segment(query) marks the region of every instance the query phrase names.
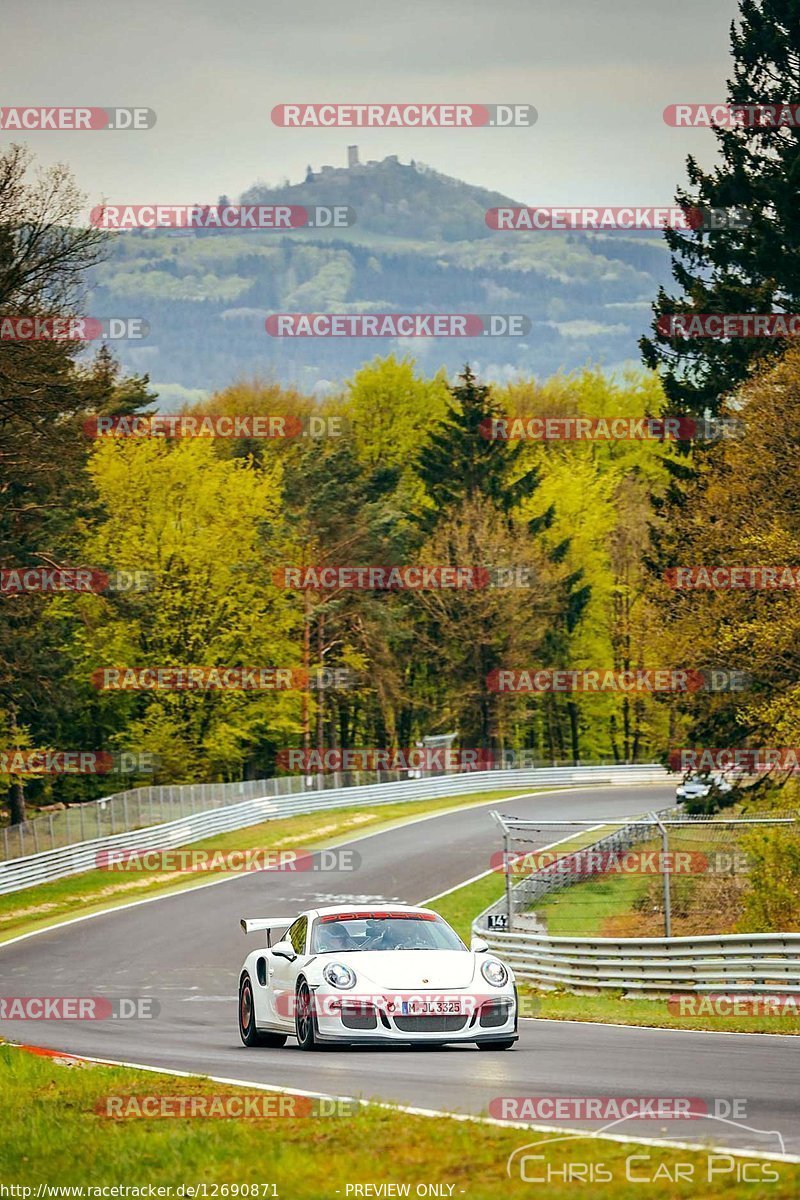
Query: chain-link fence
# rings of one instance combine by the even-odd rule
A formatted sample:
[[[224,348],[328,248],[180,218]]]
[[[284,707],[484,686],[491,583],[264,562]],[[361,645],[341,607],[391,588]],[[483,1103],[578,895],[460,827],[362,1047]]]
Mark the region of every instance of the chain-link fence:
[[[601,824],[578,821],[526,821],[494,813],[503,833],[503,851],[496,864],[506,875],[505,897],[488,908],[480,919],[488,929],[525,930],[552,937],[636,938],[734,933],[752,894],[751,873],[758,854],[754,837],[777,826],[800,848],[800,823],[794,814],[735,817],[686,816],[675,808],[622,822],[609,817]]]

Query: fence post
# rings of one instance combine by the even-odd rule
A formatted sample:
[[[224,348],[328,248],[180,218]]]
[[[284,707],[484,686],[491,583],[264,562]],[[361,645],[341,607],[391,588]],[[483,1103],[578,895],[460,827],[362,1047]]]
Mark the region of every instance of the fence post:
[[[669,863],[668,856],[668,837],[667,830],[661,821],[657,813],[653,812],[651,816],[661,831],[662,847],[662,870],[664,905],[664,917],[665,937],[671,938],[671,903]]]
[[[503,863],[506,874],[505,887],[507,910],[507,930],[511,933],[513,918],[513,899],[511,881],[509,839],[508,830],[504,825],[503,832]]]

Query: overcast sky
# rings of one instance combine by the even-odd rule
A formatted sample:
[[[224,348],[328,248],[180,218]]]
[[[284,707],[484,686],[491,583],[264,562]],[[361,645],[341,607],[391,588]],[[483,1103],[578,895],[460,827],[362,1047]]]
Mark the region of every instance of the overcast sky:
[[[212,202],[223,192],[233,197],[256,181],[301,180],[307,163],[345,165],[347,143],[357,142],[363,159],[395,154],[531,204],[660,204],[671,200],[676,184],[684,182],[684,155],[693,151],[706,166],[715,160],[715,141],[710,131],[672,129],[663,124],[662,112],[667,103],[724,101],[729,64],[729,26],[738,9],[735,0],[491,0],[364,1],[186,0],[76,0],[3,0],[1,57],[2,105],[141,105],[157,111],[156,128],[137,132],[38,132],[21,136],[0,132],[0,141],[25,140],[43,162],[67,161],[90,202],[173,203]],[[296,130],[273,127],[269,114],[275,104],[297,101],[530,103],[540,116],[531,130]]]

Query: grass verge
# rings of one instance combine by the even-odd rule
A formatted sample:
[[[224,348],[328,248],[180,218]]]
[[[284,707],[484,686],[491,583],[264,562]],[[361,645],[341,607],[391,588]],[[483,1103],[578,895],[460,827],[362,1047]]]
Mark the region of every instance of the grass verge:
[[[137,899],[184,890],[220,877],[220,872],[123,872],[98,869],[12,893],[0,895],[0,944],[9,938],[57,923],[63,918],[107,910]],[[409,803],[401,802],[374,807],[356,806],[277,819],[191,843],[191,850],[221,851],[251,849],[284,850],[302,848],[321,848],[349,836],[386,829],[428,815],[532,792],[537,789],[517,789]]]
[[[170,1186],[172,1197],[242,1196],[242,1185],[257,1186],[258,1199],[322,1200],[359,1195],[434,1195],[483,1200],[531,1196],[531,1182],[521,1181],[518,1168],[508,1179],[505,1164],[512,1151],[549,1138],[548,1133],[502,1128],[443,1118],[427,1118],[367,1105],[351,1116],[247,1118],[127,1118],[102,1116],[108,1097],[170,1096],[196,1097],[252,1095],[255,1091],[196,1078],[184,1078],[42,1057],[9,1045],[0,1045],[0,1076],[3,1084],[4,1118],[0,1126],[0,1155],[4,1183],[37,1190],[38,1184],[63,1187]],[[800,1168],[793,1163],[736,1159],[723,1153],[689,1151],[576,1137],[539,1145],[530,1152],[544,1157],[528,1167],[536,1176],[551,1175],[547,1190],[548,1200],[572,1200],[576,1183],[596,1180],[592,1193],[623,1197],[641,1191],[629,1182],[630,1175],[647,1182],[647,1200],[670,1200],[682,1196],[735,1198],[765,1195],[782,1200],[800,1192]],[[393,1190],[363,1190],[364,1185],[395,1184]],[[751,1182],[736,1182],[746,1168]],[[435,1183],[440,1191],[418,1191]],[[752,1185],[762,1179],[764,1190]]]
[[[691,1016],[671,1012],[667,999],[626,998],[618,991],[610,995],[576,994],[558,991],[543,992],[521,985],[523,1013],[527,1009],[530,1015],[545,1019],[586,1021],[677,1029],[728,1032],[800,1035],[800,1012],[796,1010],[774,1015],[714,1015],[701,1012]],[[694,998],[699,1004],[703,999],[702,994]]]

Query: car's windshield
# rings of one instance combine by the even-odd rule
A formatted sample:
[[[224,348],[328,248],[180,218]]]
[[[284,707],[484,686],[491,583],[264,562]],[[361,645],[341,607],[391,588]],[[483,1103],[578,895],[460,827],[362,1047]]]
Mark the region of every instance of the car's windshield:
[[[434,913],[357,911],[350,913],[323,915],[314,922],[311,943],[311,953],[351,952],[361,950],[466,950],[465,945],[445,921]]]

